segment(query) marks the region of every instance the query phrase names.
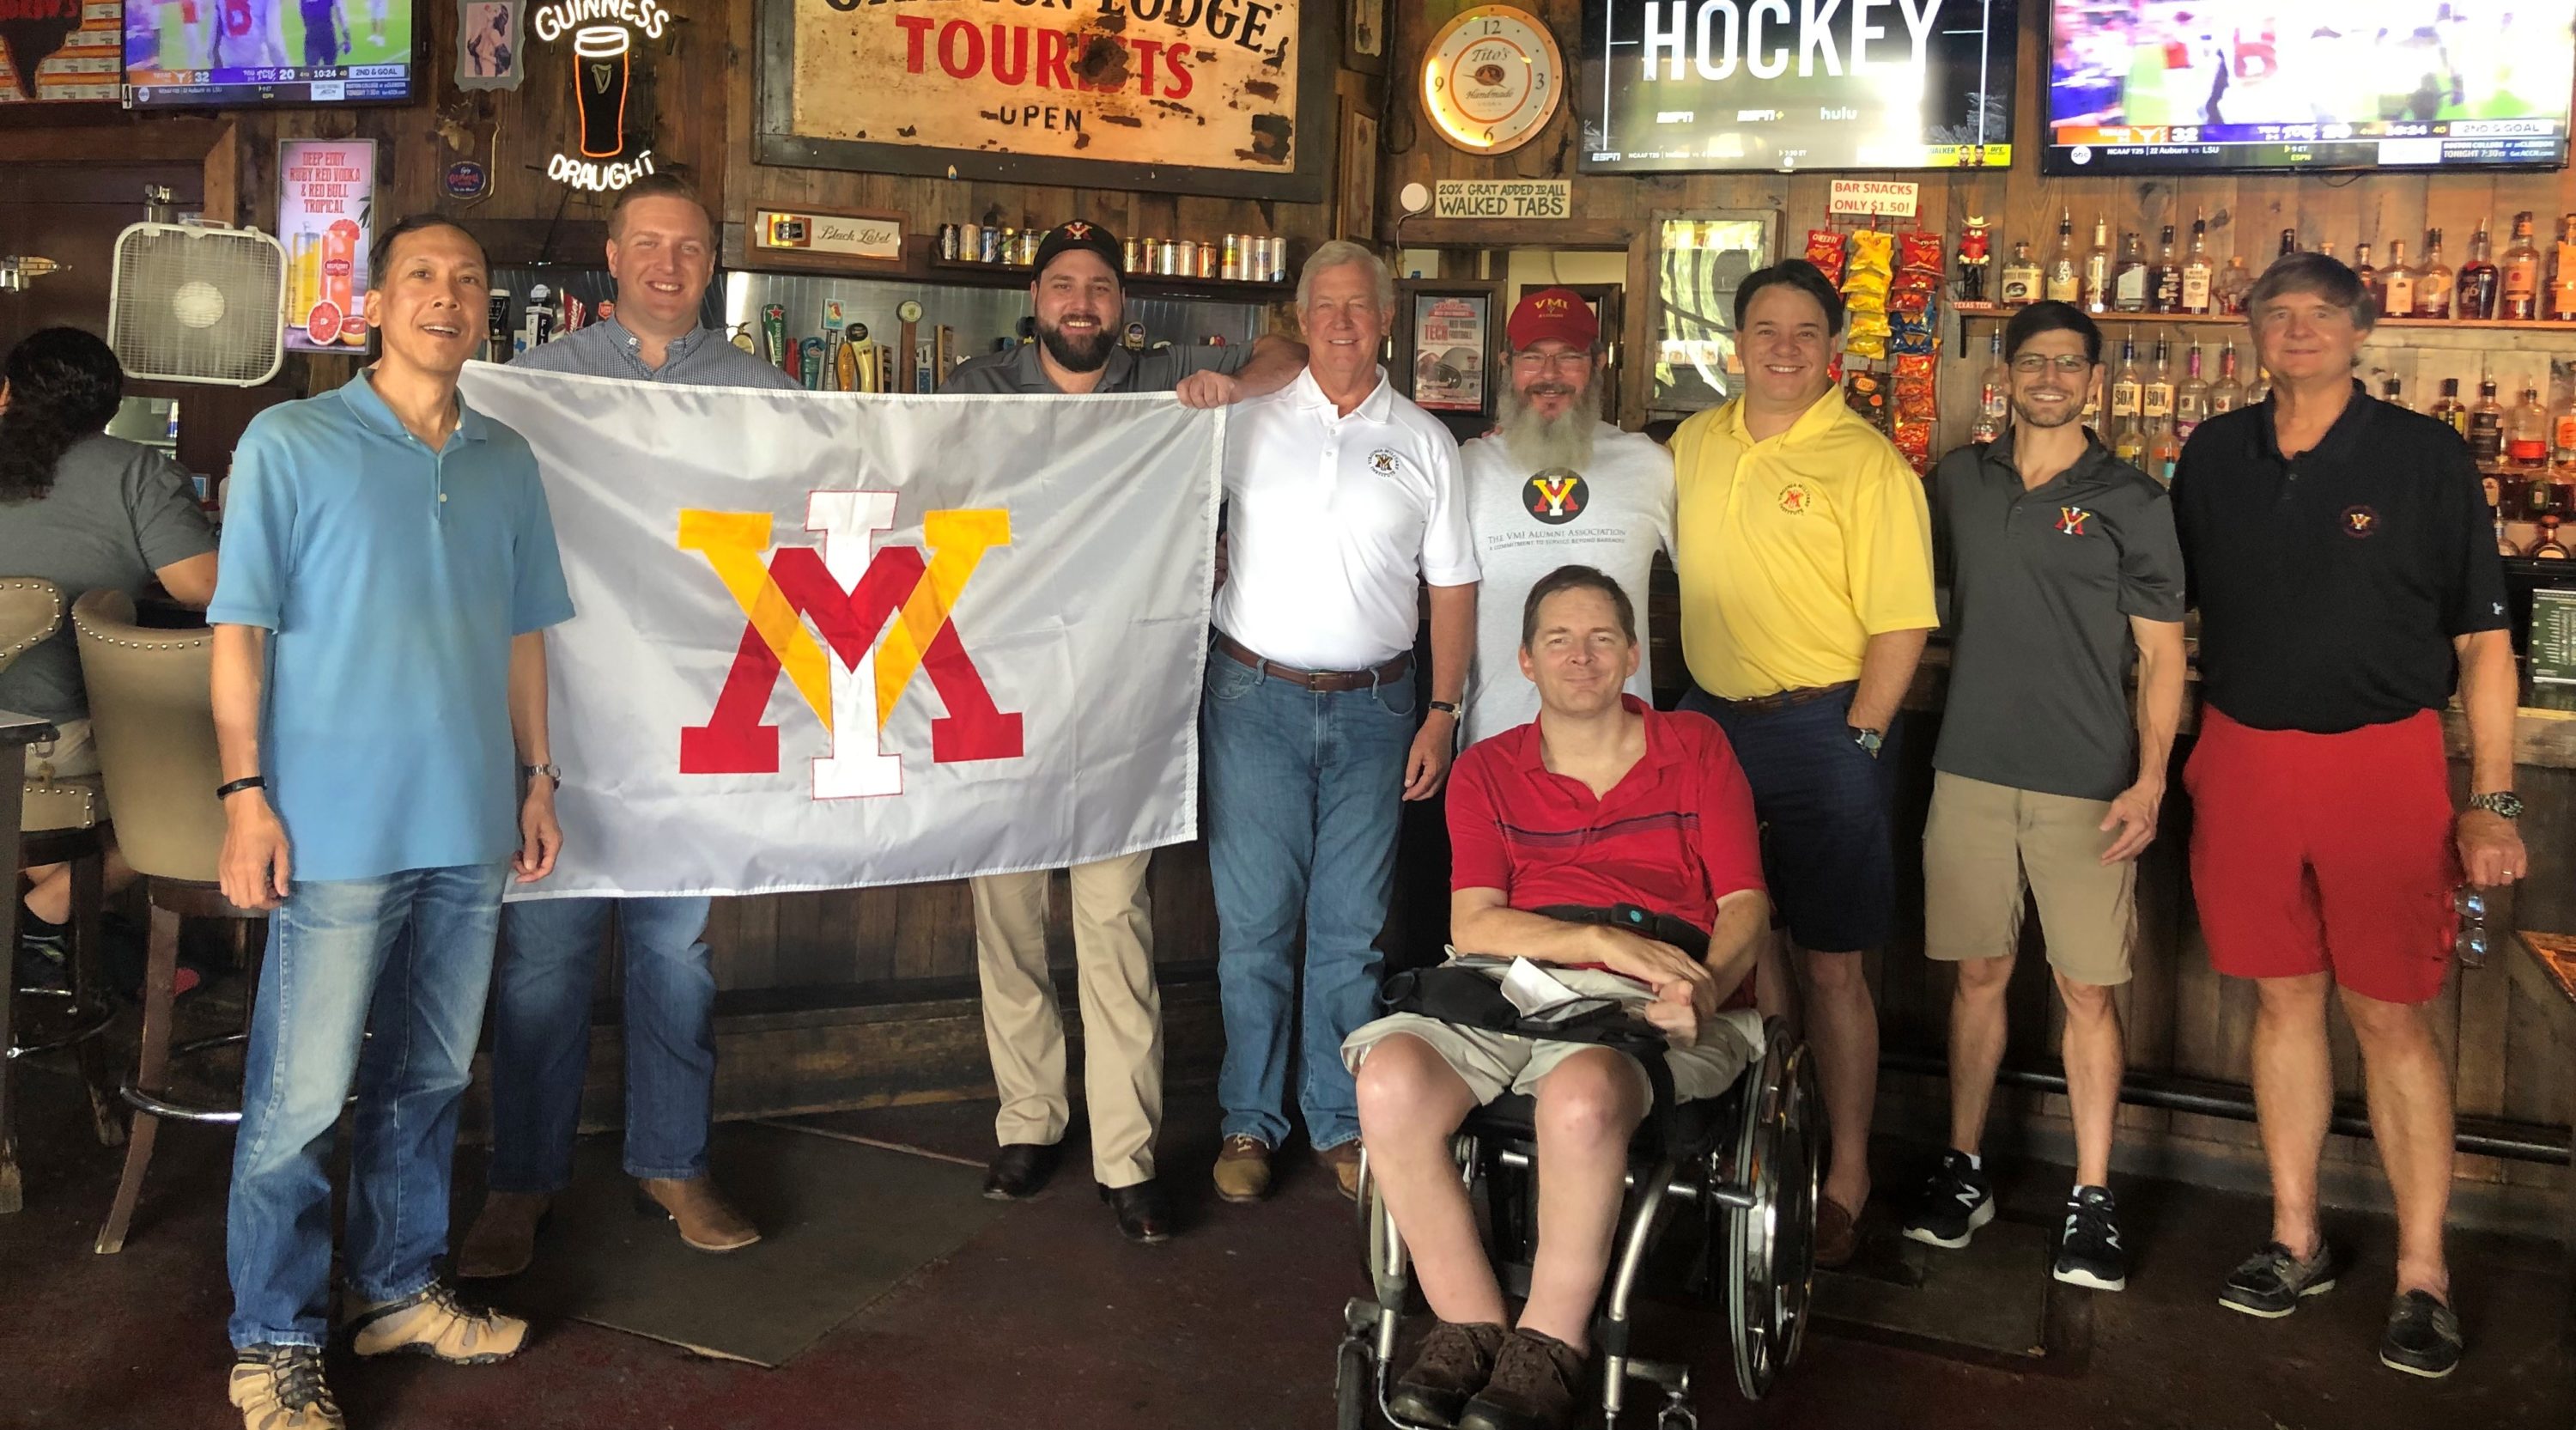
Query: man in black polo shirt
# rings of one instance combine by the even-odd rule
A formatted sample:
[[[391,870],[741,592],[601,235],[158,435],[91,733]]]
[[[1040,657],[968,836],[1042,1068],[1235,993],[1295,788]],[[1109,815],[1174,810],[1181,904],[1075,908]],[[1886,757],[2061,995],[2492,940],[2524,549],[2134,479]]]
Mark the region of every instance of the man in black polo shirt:
[[[1161,1029],[1151,953],[1152,919],[1146,882],[1150,850],[1073,867],[1069,872],[1094,1176],[1128,1238],[1151,1244],[1169,1236],[1172,1216],[1155,1180],[1154,1146],[1161,1110]],[[1131,353],[1124,345],[1120,242],[1100,225],[1075,220],[1051,230],[1040,245],[1031,292],[1039,341],[962,363],[946,378],[943,393],[1062,394],[1173,392],[1186,407],[1216,407],[1279,390],[1304,369],[1303,346],[1267,335],[1250,347],[1178,345]],[[1047,956],[1048,871],[981,876],[972,881],[985,1032],[1001,1101],[996,1127],[1000,1145],[984,1186],[987,1197],[1016,1200],[1037,1195],[1055,1170],[1069,1114],[1064,1031]]]
[[[2325,1013],[2329,982],[2336,987],[2365,1061],[2373,1135],[2392,1185],[2400,1234],[2395,1301],[2379,1353],[2384,1364],[2416,1375],[2447,1376],[2462,1354],[2441,1241],[2453,1151],[2452,1104],[2439,1047],[2419,1008],[2439,993],[2453,957],[2455,886],[2508,884],[2526,872],[2511,778],[2517,679],[2489,513],[2467,448],[2445,424],[2369,397],[2350,374],[2376,313],[2357,276],[2329,256],[2299,253],[2276,262],[2253,286],[2246,304],[2258,357],[2275,379],[2268,402],[2204,422],[2183,450],[2173,489],[2176,520],[2201,621],[2202,721],[2185,776],[2196,810],[2190,869],[2213,968],[2258,984],[2251,1073],[2275,1197],[2273,1239],[2230,1275],[2221,1303],[2273,1318],[2333,1285],[2337,1266],[2317,1227],[2317,1172],[2333,1098]],[[2453,818],[2440,716],[2456,680],[2470,735],[2470,806]]]
[[[2167,494],[2150,476],[2115,457],[2080,424],[2081,401],[2100,371],[2101,333],[2090,318],[2062,301],[2025,307],[2005,330],[2013,426],[2004,439],[1951,452],[1934,472],[1936,537],[1951,556],[1951,675],[1924,844],[1927,955],[1958,965],[1950,1022],[1951,1145],[1904,1226],[1908,1238],[1943,1248],[1961,1248],[1996,1209],[1977,1149],[2006,1039],[2006,998],[2027,893],[2036,895],[2049,960],[2066,1009],[2062,1048],[2077,1143],[2077,1168],[2053,1273],[2058,1280],[2113,1291],[2125,1286],[2126,1259],[2107,1178],[2124,1052],[2113,989],[2130,978],[2136,857],[2154,838],[2184,688],[2183,573]],[[2133,664],[2140,677],[2134,709],[2124,689]]]

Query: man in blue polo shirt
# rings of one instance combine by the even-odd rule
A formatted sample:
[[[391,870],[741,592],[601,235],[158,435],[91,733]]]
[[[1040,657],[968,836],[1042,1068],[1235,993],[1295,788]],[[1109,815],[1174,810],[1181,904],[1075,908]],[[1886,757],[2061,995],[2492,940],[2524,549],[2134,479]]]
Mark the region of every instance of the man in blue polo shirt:
[[[493,1141],[486,1203],[458,1250],[457,1273],[466,1278],[513,1276],[530,1262],[538,1223],[571,1179],[598,959],[612,909],[618,918],[623,956],[625,1077],[624,1168],[671,1218],[686,1245],[713,1253],[737,1250],[759,1240],[759,1232],[718,1194],[709,1167],[715,1049],[715,980],[704,935],[711,900],[697,897],[538,899],[510,904],[494,1005]],[[655,174],[624,190],[608,218],[607,262],[617,284],[615,315],[523,354],[512,366],[681,386],[797,389],[781,370],[733,346],[698,322],[717,252],[713,223],[693,190],[680,179]]]
[[[344,1311],[356,1354],[418,1353],[461,1364],[514,1355],[526,1336],[523,1320],[462,1307],[440,1279],[458,1109],[479,1032],[505,882],[550,873],[560,844],[547,737],[543,629],[572,615],[534,456],[518,433],[465,407],[455,379],[480,341],[489,275],[479,244],[449,220],[422,214],[397,223],[378,244],[365,311],[383,355],[338,391],[261,413],[238,444],[214,598],[212,691],[228,824],[219,872],[231,902],[273,912],[252,1025],[228,1212],[233,1399],[249,1430],[335,1430],[344,1423],[321,1377],[332,1277],[330,1143],[354,1081],[357,1095],[343,1254]]]

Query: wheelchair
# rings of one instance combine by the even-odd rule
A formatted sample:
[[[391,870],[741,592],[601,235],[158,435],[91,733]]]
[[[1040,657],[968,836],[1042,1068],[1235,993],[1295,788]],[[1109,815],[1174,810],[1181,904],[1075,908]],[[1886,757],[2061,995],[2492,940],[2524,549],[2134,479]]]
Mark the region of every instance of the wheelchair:
[[[1656,1109],[1642,1124],[1630,1147],[1626,1198],[1591,1339],[1603,1362],[1603,1426],[1616,1430],[1631,1379],[1663,1394],[1656,1430],[1696,1430],[1691,1366],[1631,1355],[1632,1303],[1650,1280],[1649,1262],[1669,1248],[1654,1269],[1686,1302],[1724,1313],[1729,1323],[1735,1382],[1747,1400],[1761,1399],[1799,1355],[1808,1321],[1822,1134],[1812,1059],[1779,1017],[1766,1023],[1763,1053],[1723,1095]],[[1400,1326],[1412,1295],[1407,1252],[1363,1157],[1359,1209],[1373,1294],[1349,1301],[1337,1357],[1337,1430],[1425,1430],[1389,1412]],[[1526,1297],[1536,1239],[1534,1101],[1509,1093],[1468,1114],[1452,1146],[1473,1201],[1480,1186],[1487,1252],[1508,1296]]]

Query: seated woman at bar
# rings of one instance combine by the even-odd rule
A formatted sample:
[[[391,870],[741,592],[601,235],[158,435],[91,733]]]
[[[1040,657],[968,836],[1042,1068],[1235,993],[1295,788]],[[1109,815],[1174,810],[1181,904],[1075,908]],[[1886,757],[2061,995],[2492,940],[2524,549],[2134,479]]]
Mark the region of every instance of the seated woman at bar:
[[[123,397],[122,365],[105,341],[77,328],[55,327],[36,331],[15,345],[0,368],[0,577],[40,577],[62,586],[67,603],[95,589],[112,588],[137,596],[156,579],[178,602],[202,609],[211,598],[217,574],[216,540],[187,473],[151,447],[104,434]],[[28,777],[94,775],[98,770],[73,630],[67,616],[56,633],[0,670],[0,708],[38,716],[59,728],[54,742],[29,747],[24,760]],[[49,962],[60,962],[71,897],[68,865],[28,869],[21,948]],[[106,890],[112,894],[133,877],[111,845],[106,858]]]

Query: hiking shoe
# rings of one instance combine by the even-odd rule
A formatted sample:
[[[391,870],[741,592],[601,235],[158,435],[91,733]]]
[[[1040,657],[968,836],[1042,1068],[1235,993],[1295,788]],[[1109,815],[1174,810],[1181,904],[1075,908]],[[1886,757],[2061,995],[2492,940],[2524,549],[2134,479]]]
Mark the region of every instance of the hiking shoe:
[[[1213,1171],[1215,1189],[1222,1200],[1232,1203],[1249,1203],[1261,1201],[1269,1190],[1272,1174],[1271,1161],[1272,1149],[1259,1138],[1244,1133],[1224,1137]]]
[[[1929,1176],[1904,1224],[1903,1235],[1910,1240],[1947,1249],[1966,1248],[1976,1230],[1991,1221],[1997,1212],[1991,1183],[1963,1152],[1947,1150],[1936,1170]]]
[[[2256,1317],[2275,1318],[2290,1314],[2302,1298],[2332,1290],[2337,1276],[2330,1249],[2321,1238],[2315,1255],[2302,1262],[2282,1243],[2270,1242],[2239,1265],[2227,1279],[2220,1296],[2221,1305]]]
[[[2455,1312],[2426,1291],[2414,1290],[2395,1297],[2378,1355],[2383,1364],[2407,1374],[2436,1379],[2448,1376],[2457,1366],[2464,1352],[2463,1334]]]
[[[453,1364],[489,1364],[510,1358],[523,1347],[528,1327],[524,1320],[492,1311],[462,1306],[451,1287],[435,1284],[407,1298],[381,1303],[356,1302],[345,1326],[353,1336],[353,1351],[362,1357],[399,1353],[422,1354]]]
[[[1469,1398],[1488,1384],[1499,1348],[1509,1334],[1502,1326],[1490,1323],[1460,1324],[1440,1321],[1425,1338],[1413,1364],[1392,1387],[1387,1406],[1401,1421],[1424,1426],[1453,1427]]]
[[[244,1430],[344,1430],[345,1421],[323,1378],[322,1353],[318,1348],[298,1345],[259,1345],[240,1349],[229,1376],[229,1399],[242,1413]]]
[[[2124,1288],[2127,1263],[2112,1192],[2101,1186],[2078,1186],[2070,1195],[2052,1275],[2059,1281],[2100,1290],[2117,1291]]]
[[[1504,1339],[1496,1353],[1493,1371],[1484,1388],[1469,1401],[1457,1424],[1457,1430],[1569,1430],[1579,1413],[1579,1392],[1584,1382],[1587,1356],[1557,1339],[1522,1328]]]

